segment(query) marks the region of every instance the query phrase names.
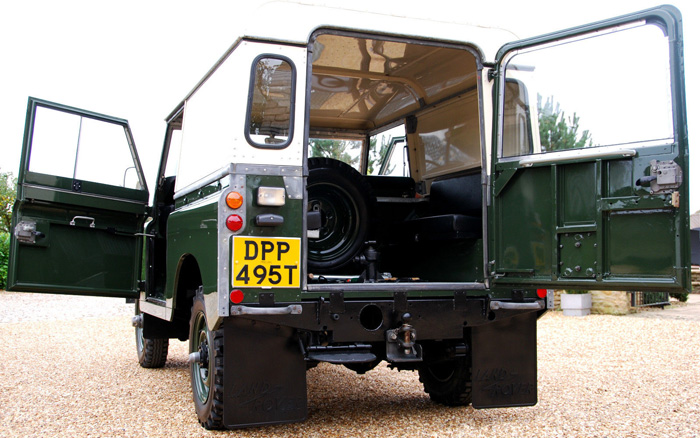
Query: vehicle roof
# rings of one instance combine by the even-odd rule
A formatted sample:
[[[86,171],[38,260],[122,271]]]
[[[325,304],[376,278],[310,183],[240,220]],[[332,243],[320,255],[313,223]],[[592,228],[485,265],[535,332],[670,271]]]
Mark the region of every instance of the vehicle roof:
[[[311,34],[316,30],[322,28],[334,28],[365,32],[470,44],[479,51],[484,62],[494,61],[497,51],[504,43],[519,39],[515,34],[504,29],[455,21],[455,10],[445,10],[442,18],[438,19],[433,18],[440,13],[433,13],[430,18],[400,15],[404,10],[399,8],[393,13],[381,13],[352,6],[352,2],[342,6],[315,5],[287,1],[273,0],[262,4],[254,11],[247,27],[244,32],[244,36],[301,44],[308,44]]]
[[[272,0],[263,3],[252,12],[247,26],[231,46],[169,115],[165,121],[170,121],[178,116],[183,107],[184,103],[219,66],[243,39],[267,40],[302,45],[308,44],[313,33],[320,29],[334,29],[384,35],[389,37],[410,38],[468,45],[481,57],[481,62],[494,62],[497,52],[504,44],[518,39],[517,35],[504,29],[453,21],[455,11],[445,11],[443,20],[412,17],[401,15],[403,8],[391,13],[382,13],[347,5],[342,6],[332,5],[307,4],[298,1]],[[387,11],[387,4],[381,4],[381,11]]]

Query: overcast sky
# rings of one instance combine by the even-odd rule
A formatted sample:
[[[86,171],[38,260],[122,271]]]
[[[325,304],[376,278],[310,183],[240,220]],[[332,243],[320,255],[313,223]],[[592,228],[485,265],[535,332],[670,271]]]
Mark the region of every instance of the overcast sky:
[[[164,119],[226,50],[250,21],[266,19],[253,13],[258,1],[239,1],[123,0],[118,2],[94,0],[32,1],[3,1],[0,5],[0,130],[0,170],[17,173],[28,95],[127,119],[129,119],[150,189],[153,185],[165,128]],[[465,2],[461,1],[379,1],[352,0],[355,7],[366,5],[382,12],[398,11],[409,16],[439,18],[507,28],[521,38],[549,32],[655,6],[659,2],[642,0],[568,2],[559,0]],[[684,21],[686,84],[691,150],[691,211],[700,210],[700,176],[693,175],[700,166],[700,153],[693,149],[693,140],[700,132],[693,124],[699,118],[700,92],[695,78],[700,77],[700,6],[697,0],[678,0],[672,3],[682,11]],[[618,81],[626,72],[614,72]]]

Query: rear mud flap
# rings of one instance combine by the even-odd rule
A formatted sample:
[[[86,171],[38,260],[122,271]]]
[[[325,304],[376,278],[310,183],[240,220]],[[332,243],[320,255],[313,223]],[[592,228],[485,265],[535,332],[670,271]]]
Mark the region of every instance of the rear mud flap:
[[[294,422],[306,420],[307,411],[306,365],[292,329],[258,321],[253,321],[241,318],[231,317],[224,321],[224,423],[227,428],[238,428],[269,424]]]
[[[472,331],[472,368],[473,384],[472,403],[474,408],[485,408],[531,406],[537,404],[537,373],[536,334],[537,312],[531,312],[492,323],[474,327]]]

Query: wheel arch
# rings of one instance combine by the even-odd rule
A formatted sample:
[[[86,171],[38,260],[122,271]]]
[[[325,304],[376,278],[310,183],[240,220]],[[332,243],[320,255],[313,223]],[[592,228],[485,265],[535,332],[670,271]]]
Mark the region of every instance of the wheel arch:
[[[190,253],[181,255],[175,276],[173,305],[173,321],[188,325],[191,317],[191,313],[193,302],[200,288],[203,295],[206,308],[207,319],[210,330],[216,330],[220,325],[221,319],[218,315],[218,305],[217,280],[216,275],[206,275],[206,269],[202,270],[196,256]]]
[[[191,254],[183,254],[179,259],[174,276],[171,320],[174,325],[181,326],[182,330],[180,333],[189,333],[189,322],[191,315],[192,304],[197,291],[202,284],[202,277],[199,265],[195,257]]]

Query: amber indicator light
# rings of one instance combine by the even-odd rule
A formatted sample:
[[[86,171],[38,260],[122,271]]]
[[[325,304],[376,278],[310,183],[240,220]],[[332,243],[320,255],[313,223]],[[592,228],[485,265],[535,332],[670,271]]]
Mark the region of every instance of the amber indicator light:
[[[226,197],[226,204],[232,209],[237,209],[241,207],[243,203],[243,198],[241,194],[237,192],[233,191],[233,192],[228,193]]]

